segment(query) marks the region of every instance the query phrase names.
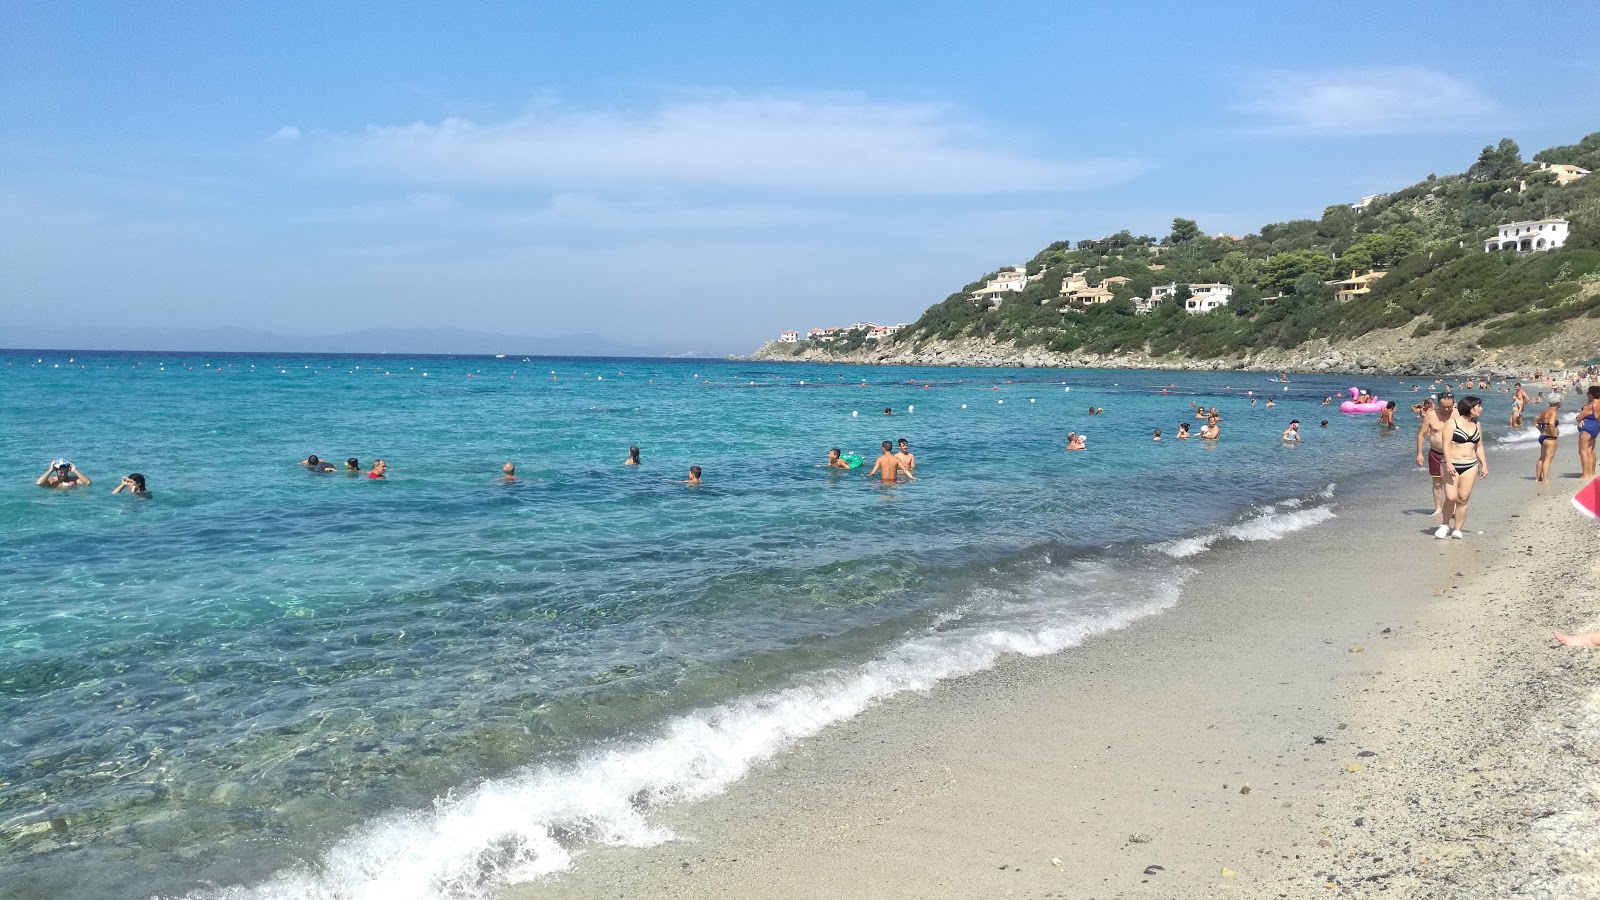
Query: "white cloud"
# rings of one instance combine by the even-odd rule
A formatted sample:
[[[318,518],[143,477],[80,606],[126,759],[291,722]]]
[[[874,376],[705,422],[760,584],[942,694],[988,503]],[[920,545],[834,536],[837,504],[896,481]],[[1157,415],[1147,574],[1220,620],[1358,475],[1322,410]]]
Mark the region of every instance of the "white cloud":
[[[517,117],[495,122],[452,117],[436,123],[368,127],[363,132],[318,136],[318,145],[353,163],[390,172],[420,183],[542,187],[603,184],[686,185],[889,194],[975,194],[1064,190],[1102,185],[1130,178],[1144,167],[1128,159],[1067,160],[1015,150],[1016,129],[997,134],[956,121],[949,108],[930,104],[890,104],[851,99],[724,96],[680,99],[643,113],[577,111],[546,103]]]
[[[298,127],[292,125],[288,125],[280,128],[270,136],[269,140],[276,141],[294,141],[302,138],[302,133]]]
[[[1475,125],[1497,110],[1496,104],[1470,84],[1450,76],[1421,67],[1392,67],[1311,72],[1259,72],[1252,80],[1251,96],[1238,108],[1263,118],[1271,131],[1294,134],[1343,136],[1443,131]]]

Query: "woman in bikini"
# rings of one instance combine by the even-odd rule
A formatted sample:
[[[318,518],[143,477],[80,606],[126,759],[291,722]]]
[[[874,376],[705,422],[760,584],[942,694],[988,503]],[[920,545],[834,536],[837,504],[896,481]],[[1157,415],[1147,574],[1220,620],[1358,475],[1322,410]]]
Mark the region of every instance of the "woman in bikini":
[[[1466,523],[1469,499],[1475,482],[1481,477],[1487,477],[1487,466],[1483,448],[1481,426],[1478,420],[1482,406],[1481,398],[1468,396],[1461,399],[1449,424],[1448,437],[1445,446],[1443,522],[1435,532],[1435,538],[1464,538],[1463,527]]]
[[[1587,390],[1587,403],[1577,412],[1576,420],[1578,431],[1578,450],[1580,459],[1581,473],[1580,477],[1586,480],[1594,478],[1596,474],[1596,439],[1600,432],[1600,385],[1592,385]]]
[[[1540,453],[1536,466],[1535,482],[1548,482],[1550,465],[1555,454],[1559,435],[1558,417],[1560,412],[1561,396],[1552,394],[1547,407],[1538,414],[1535,421],[1535,426],[1539,433],[1538,437]]]

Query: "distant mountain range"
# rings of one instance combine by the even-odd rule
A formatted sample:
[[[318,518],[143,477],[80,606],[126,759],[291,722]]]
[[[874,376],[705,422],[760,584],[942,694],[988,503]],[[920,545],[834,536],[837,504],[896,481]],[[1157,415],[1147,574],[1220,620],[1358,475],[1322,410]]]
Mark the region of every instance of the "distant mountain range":
[[[714,354],[629,344],[592,334],[537,337],[453,329],[369,329],[330,335],[290,335],[234,328],[186,329],[79,327],[69,329],[26,326],[0,326],[0,347],[20,349],[354,353],[654,357],[708,357]]]

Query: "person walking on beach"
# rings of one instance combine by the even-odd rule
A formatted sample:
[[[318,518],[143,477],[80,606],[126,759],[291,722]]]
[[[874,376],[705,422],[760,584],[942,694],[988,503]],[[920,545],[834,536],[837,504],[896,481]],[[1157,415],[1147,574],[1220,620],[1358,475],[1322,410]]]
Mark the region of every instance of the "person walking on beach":
[[[1586,392],[1587,402],[1576,413],[1576,423],[1578,431],[1578,449],[1581,471],[1580,477],[1586,480],[1594,478],[1596,474],[1596,440],[1600,433],[1600,385],[1591,385]]]
[[[1434,508],[1430,515],[1440,515],[1443,509],[1444,484],[1443,466],[1446,431],[1454,416],[1454,394],[1446,391],[1439,394],[1435,405],[1423,409],[1416,439],[1416,464],[1420,467],[1426,464],[1432,481]],[[1426,463],[1423,461],[1426,445]]]
[[[884,484],[891,484],[896,482],[899,474],[903,471],[902,465],[893,452],[893,443],[885,439],[882,443],[882,452],[869,473],[869,479],[875,476],[879,477]],[[908,479],[915,480],[909,472],[905,472]]]
[[[1433,535],[1440,539],[1449,538],[1460,539],[1464,537],[1463,527],[1466,523],[1468,503],[1476,480],[1488,476],[1479,417],[1481,410],[1481,400],[1473,395],[1462,398],[1449,425],[1444,472],[1444,505],[1441,524]]]
[[[914,476],[916,464],[915,456],[909,450],[908,440],[901,437],[898,441],[898,450],[895,455],[897,460],[900,464],[905,472],[910,476]]]
[[[1559,433],[1559,415],[1562,395],[1552,394],[1549,399],[1549,405],[1539,413],[1535,420],[1535,427],[1539,433],[1538,440],[1540,453],[1536,466],[1535,482],[1549,482],[1549,469],[1557,448]]]

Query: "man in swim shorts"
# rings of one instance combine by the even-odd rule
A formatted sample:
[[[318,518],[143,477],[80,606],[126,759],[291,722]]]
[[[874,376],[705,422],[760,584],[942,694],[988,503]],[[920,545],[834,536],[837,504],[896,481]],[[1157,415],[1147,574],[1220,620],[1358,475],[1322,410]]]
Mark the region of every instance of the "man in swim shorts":
[[[1434,511],[1429,515],[1437,515],[1441,511],[1444,493],[1443,476],[1444,448],[1454,411],[1454,394],[1448,390],[1438,394],[1436,404],[1423,410],[1420,424],[1416,439],[1416,464],[1420,467],[1426,464],[1431,478],[1434,503]],[[1424,458],[1426,443],[1426,463]]]

